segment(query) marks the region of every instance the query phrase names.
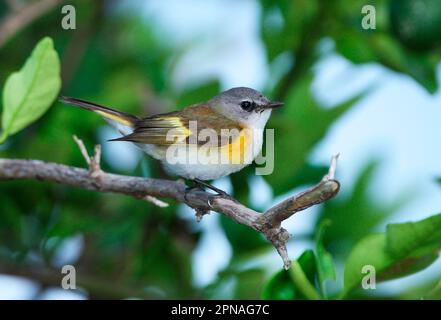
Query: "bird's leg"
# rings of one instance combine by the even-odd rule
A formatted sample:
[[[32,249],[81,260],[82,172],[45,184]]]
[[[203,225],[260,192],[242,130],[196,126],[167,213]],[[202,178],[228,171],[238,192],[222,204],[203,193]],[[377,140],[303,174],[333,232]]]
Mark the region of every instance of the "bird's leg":
[[[231,198],[231,196],[229,194],[222,190],[218,188],[217,188],[210,184],[202,180],[196,178],[192,180],[199,188],[203,189],[204,187],[209,189],[217,193],[218,196],[221,196],[227,198]]]
[[[202,180],[195,178],[194,179],[190,179],[191,182],[192,180],[193,185],[186,188],[185,194],[184,195],[184,199],[187,200],[186,198],[186,194],[192,190],[195,189],[199,189],[205,191],[205,188],[207,188],[215,192],[217,193],[215,194],[211,194],[208,198],[207,204],[211,209],[212,205],[211,203],[216,197],[220,197],[225,199],[229,199],[236,202],[238,201],[236,200],[226,192],[220,189],[215,187],[208,183]]]

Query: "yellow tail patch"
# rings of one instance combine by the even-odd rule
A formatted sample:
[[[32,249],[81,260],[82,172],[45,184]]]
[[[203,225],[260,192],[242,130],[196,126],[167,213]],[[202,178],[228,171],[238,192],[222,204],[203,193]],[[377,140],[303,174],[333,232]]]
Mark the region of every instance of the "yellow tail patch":
[[[96,113],[108,119],[127,126],[133,126],[133,123],[122,117],[120,117],[114,114],[109,113],[99,110],[92,110]]]

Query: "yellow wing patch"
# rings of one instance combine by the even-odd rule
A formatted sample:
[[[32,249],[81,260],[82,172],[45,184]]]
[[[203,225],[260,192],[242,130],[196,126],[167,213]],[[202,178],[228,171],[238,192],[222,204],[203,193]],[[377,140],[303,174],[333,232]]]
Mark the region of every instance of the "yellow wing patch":
[[[169,129],[165,133],[165,137],[168,143],[179,143],[177,144],[185,143],[186,138],[192,134],[191,130],[187,128],[179,117],[159,117],[155,120],[166,123]]]
[[[192,133],[183,123],[179,117],[158,117],[157,119],[161,121],[164,121],[170,123],[171,127],[173,127],[177,129],[182,130],[183,135],[187,137],[191,135]]]

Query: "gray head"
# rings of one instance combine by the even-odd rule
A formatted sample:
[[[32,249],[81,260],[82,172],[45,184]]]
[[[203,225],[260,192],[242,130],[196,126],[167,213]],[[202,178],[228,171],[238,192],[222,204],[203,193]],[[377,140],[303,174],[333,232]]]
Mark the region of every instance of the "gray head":
[[[264,127],[271,113],[272,109],[282,106],[284,104],[280,102],[272,102],[260,92],[250,88],[244,87],[236,87],[223,92],[211,99],[208,103],[211,108],[217,112],[235,121],[238,121],[247,125],[251,125],[255,127]]]

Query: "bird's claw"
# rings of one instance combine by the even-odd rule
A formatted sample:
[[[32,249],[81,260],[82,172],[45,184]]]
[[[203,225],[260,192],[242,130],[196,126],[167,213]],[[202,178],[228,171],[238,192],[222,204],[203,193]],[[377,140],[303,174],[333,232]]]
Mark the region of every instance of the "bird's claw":
[[[208,197],[207,204],[209,207],[209,208],[213,210],[213,201],[217,198],[227,199],[232,201],[237,202],[232,196],[225,192],[221,192],[223,193],[213,194],[209,196]]]

